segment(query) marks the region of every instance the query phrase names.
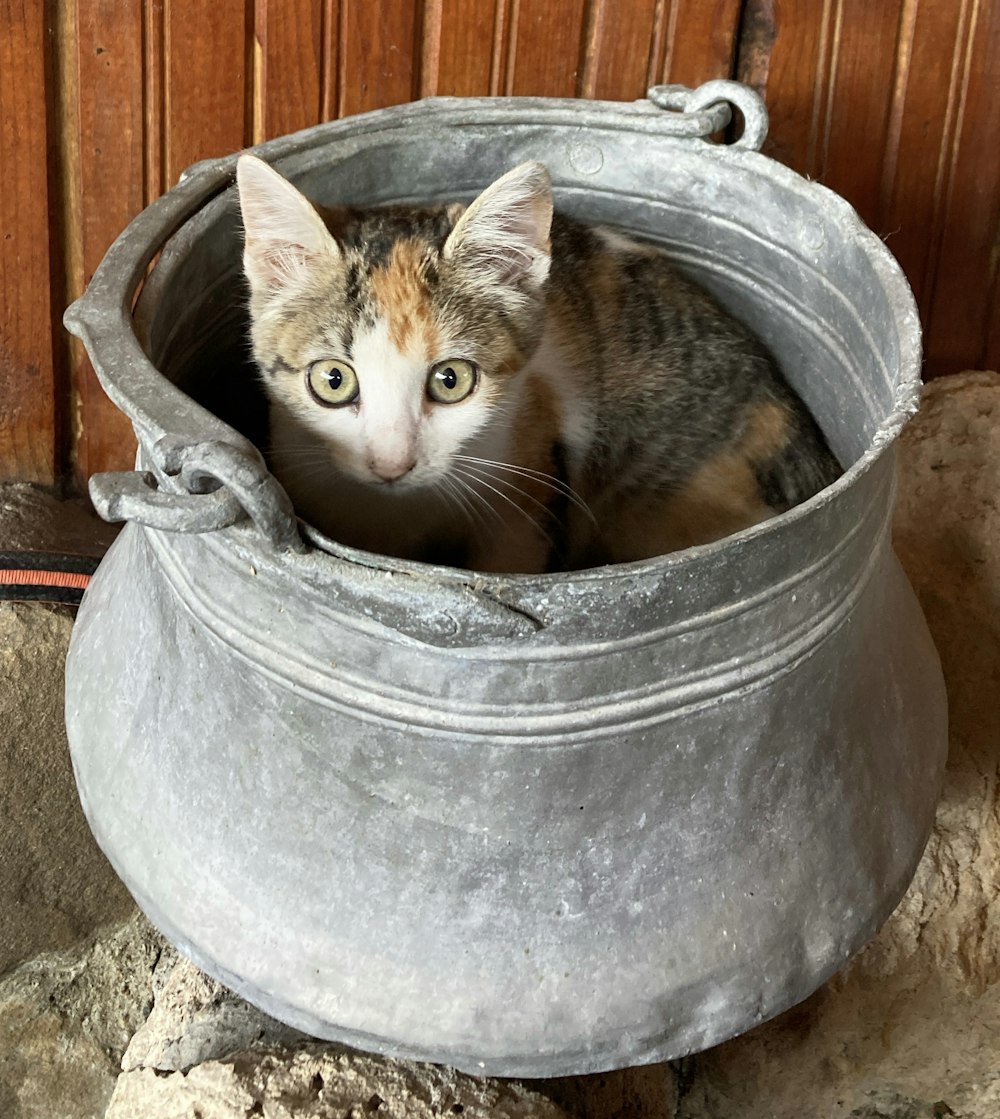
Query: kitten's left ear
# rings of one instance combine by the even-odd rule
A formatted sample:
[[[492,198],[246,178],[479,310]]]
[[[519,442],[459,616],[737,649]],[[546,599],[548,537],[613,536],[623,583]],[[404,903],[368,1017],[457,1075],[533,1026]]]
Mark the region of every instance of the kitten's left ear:
[[[514,283],[526,279],[540,285],[547,277],[550,261],[550,233],[553,209],[551,183],[548,171],[541,163],[532,161],[521,164],[500,178],[478,196],[461,217],[444,245],[442,257],[506,283]]]
[[[300,277],[310,266],[325,257],[335,259],[339,257],[339,247],[316,210],[307,198],[264,161],[250,154],[241,156],[237,162],[237,181],[245,234],[244,268],[253,290],[275,290]]]

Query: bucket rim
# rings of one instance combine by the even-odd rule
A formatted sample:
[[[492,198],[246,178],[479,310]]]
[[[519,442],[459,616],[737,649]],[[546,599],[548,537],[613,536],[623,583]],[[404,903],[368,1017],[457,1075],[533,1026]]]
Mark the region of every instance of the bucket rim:
[[[558,573],[486,575],[463,568],[400,559],[339,544],[304,522],[297,522],[302,538],[333,560],[369,568],[412,572],[453,583],[501,581],[506,586],[531,584],[534,589],[569,579],[584,581],[675,570],[717,556],[722,550],[751,546],[780,527],[804,521],[854,487],[894,445],[897,437],[920,403],[922,351],[919,318],[913,294],[897,260],[846,199],[753,148],[710,143],[686,129],[678,131],[675,120],[688,114],[665,112],[649,101],[618,102],[536,97],[459,98],[432,97],[313,126],[245,149],[279,166],[344,138],[400,132],[418,121],[446,127],[570,124],[588,129],[642,132],[664,143],[697,144],[700,158],[743,167],[836,213],[838,226],[870,263],[894,321],[900,354],[892,401],[863,450],[834,483],[792,509],[713,542],[638,561]],[[195,164],[182,174],[180,182],[135,217],[106,252],[87,289],[64,313],[65,326],[85,342],[101,384],[114,404],[132,420],[142,443],[152,444],[180,428],[188,441],[222,442],[238,449],[270,478],[262,454],[249,440],[175,386],[151,364],[140,343],[132,310],[150,264],[178,231],[212,202],[231,191],[239,152]],[[160,477],[159,482],[169,493],[172,479]],[[287,555],[303,549],[278,546]],[[262,548],[270,542],[258,533]],[[173,492],[187,493],[175,483]]]

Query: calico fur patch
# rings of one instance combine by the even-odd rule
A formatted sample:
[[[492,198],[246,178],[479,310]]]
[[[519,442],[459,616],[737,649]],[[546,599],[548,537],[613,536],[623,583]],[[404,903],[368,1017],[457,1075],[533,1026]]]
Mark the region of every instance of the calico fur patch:
[[[410,558],[449,557],[485,571],[534,571],[605,561],[632,561],[725,536],[806,501],[841,472],[819,427],[759,339],[671,265],[657,248],[554,212],[546,169],[530,162],[505,174],[468,205],[358,210],[316,208],[264,162],[245,155],[238,169],[254,352],[271,405],[270,463],[303,516],[334,540]]]

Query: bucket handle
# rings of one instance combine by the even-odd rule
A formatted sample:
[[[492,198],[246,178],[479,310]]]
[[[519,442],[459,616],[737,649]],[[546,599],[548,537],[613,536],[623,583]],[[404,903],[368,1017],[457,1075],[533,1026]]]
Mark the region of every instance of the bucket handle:
[[[717,115],[706,126],[704,134],[708,135],[725,127],[731,118],[729,106],[735,106],[743,116],[744,127],[741,135],[728,146],[759,151],[764,143],[768,128],[768,113],[762,98],[748,86],[726,79],[716,79],[704,83],[693,89],[680,85],[660,85],[650,88],[647,93],[647,99],[659,108],[689,114],[702,113],[709,114],[714,110]]]
[[[96,374],[111,400],[132,420],[151,470],[96,474],[90,479],[89,490],[96,511],[107,521],[133,520],[147,527],[177,532],[198,533],[227,528],[249,515],[263,535],[278,551],[306,552],[290,500],[268,470],[256,446],[166,380],[152,364],[138,340],[132,318],[133,303],[152,257],[178,228],[212,198],[231,186],[235,156],[199,162],[182,175],[179,184],[136,217],[108,250],[84,294],[64,312],[65,327],[83,341],[92,358]]]
[[[278,551],[306,552],[306,546],[298,532],[296,516],[286,493],[264,466],[247,455],[243,450],[220,440],[190,442],[168,434],[152,445],[151,453],[157,472],[137,471],[95,474],[90,480],[89,492],[96,511],[107,521],[133,520],[147,527],[175,532],[202,533],[227,528],[248,515],[261,533]],[[183,492],[169,492],[161,487],[157,475],[178,480]]]

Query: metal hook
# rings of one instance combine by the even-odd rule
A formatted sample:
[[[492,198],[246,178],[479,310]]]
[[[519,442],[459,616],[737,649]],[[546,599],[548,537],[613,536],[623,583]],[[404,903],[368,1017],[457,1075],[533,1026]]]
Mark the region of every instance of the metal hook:
[[[712,114],[709,118],[712,125],[704,130],[704,136],[725,128],[731,118],[730,105],[739,109],[744,119],[743,133],[731,146],[759,151],[767,135],[768,117],[766,106],[758,94],[748,86],[731,80],[717,79],[705,83],[693,89],[680,85],[664,85],[652,87],[647,94],[648,99],[659,108],[689,114]]]

